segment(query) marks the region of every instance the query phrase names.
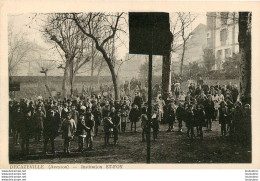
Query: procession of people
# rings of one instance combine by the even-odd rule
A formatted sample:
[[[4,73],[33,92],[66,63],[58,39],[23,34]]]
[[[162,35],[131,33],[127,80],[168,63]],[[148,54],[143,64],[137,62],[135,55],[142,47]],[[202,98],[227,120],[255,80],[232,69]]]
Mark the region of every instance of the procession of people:
[[[147,134],[150,128],[152,129],[152,140],[155,142],[163,131],[185,133],[190,140],[198,139],[202,140],[206,135],[205,131],[208,132],[212,131],[213,121],[218,121],[220,126],[220,135],[222,139],[229,138],[233,141],[246,145],[250,144],[251,132],[251,113],[249,104],[243,105],[239,98],[239,92],[236,85],[221,85],[217,84],[213,85],[208,85],[202,82],[194,83],[190,83],[186,94],[182,89],[180,83],[174,83],[167,99],[163,100],[161,94],[160,86],[156,85],[153,90],[156,91],[156,96],[153,96],[152,115],[150,123],[147,114],[147,98],[146,91],[142,89],[141,82],[134,79],[130,82],[126,82],[123,86],[120,100],[114,100],[110,94],[104,94],[104,86],[100,87],[99,93],[92,91],[89,95],[73,96],[69,99],[45,98],[38,96],[36,100],[32,100],[25,98],[18,101],[14,100],[10,100],[9,105],[10,136],[14,145],[21,145],[22,154],[26,155],[30,154],[30,139],[43,144],[43,153],[48,154],[48,148],[50,144],[52,154],[61,151],[55,148],[55,142],[57,137],[62,136],[63,141],[63,152],[68,156],[71,152],[71,142],[77,141],[78,145],[78,152],[81,152],[95,149],[95,137],[99,136],[103,136],[105,146],[120,144],[120,137],[129,136],[124,133],[129,132],[136,133],[138,127],[137,122],[141,121],[142,137],[139,139],[144,142],[147,140]],[[163,130],[160,124],[168,124],[168,130]]]

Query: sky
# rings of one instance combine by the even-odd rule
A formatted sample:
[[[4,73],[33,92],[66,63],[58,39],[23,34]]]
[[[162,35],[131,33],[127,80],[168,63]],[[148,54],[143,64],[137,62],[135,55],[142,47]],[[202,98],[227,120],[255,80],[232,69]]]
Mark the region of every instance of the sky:
[[[38,44],[42,47],[48,49],[49,53],[46,53],[46,57],[50,58],[51,59],[60,59],[60,57],[55,50],[50,50],[53,46],[53,44],[47,43],[44,39],[41,32],[40,31],[42,25],[41,16],[37,15],[37,18],[34,18],[35,14],[10,14],[8,17],[8,23],[13,25],[13,31],[16,33],[22,32],[26,34],[26,37],[29,41],[34,42]],[[124,60],[126,55],[129,51],[128,50],[128,37],[127,35],[123,35],[117,44],[121,46],[115,46],[117,47],[116,54],[117,59],[122,59]],[[194,22],[192,24],[191,29],[195,29],[194,28],[201,23],[206,25],[206,13],[202,12],[203,13],[195,13],[196,18]],[[23,65],[24,67],[19,70],[19,75],[27,75],[28,69],[27,65]],[[61,75],[63,73],[60,71],[56,71],[55,74]],[[145,61],[145,57],[139,61]]]

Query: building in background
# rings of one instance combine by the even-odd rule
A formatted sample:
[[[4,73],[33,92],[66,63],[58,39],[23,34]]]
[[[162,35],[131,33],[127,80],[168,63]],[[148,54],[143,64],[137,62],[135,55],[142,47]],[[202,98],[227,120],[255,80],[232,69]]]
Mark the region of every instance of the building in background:
[[[212,70],[218,70],[222,69],[222,65],[225,60],[235,54],[239,52],[238,35],[239,28],[238,25],[238,13],[236,12],[208,12],[207,15],[207,32],[206,36],[207,40],[207,48],[212,49],[212,51],[216,59],[215,64],[212,68]]]
[[[198,66],[203,66],[203,52],[204,50],[207,46],[207,38],[206,40],[207,26],[201,23],[192,30],[190,38],[188,39],[186,43],[186,47],[184,57],[184,65],[189,65],[189,63],[197,62],[200,65]],[[172,68],[174,73],[179,74],[180,71],[180,67],[182,52],[183,51],[182,46],[176,45],[179,47],[176,52],[175,51],[172,55],[172,62],[173,68]]]

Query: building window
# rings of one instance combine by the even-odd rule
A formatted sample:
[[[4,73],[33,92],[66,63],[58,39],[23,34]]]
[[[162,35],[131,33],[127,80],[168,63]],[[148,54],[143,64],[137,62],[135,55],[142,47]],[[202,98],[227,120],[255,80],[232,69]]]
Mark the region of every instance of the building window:
[[[220,15],[221,25],[227,25],[228,16],[228,12],[221,12]]]
[[[225,58],[229,58],[231,55],[231,49],[229,48],[227,49],[225,49]]]
[[[220,59],[222,58],[222,50],[218,50],[217,53],[217,58]]]
[[[227,29],[222,29],[220,32],[220,37],[221,45],[226,45],[226,41],[228,37],[228,34]]]

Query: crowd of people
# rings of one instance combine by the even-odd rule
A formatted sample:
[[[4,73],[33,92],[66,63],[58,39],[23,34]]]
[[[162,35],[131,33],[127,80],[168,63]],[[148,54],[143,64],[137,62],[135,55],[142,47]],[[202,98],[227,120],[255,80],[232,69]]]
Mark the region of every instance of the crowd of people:
[[[147,114],[147,102],[145,92],[141,96],[139,89],[134,89],[135,94],[132,100],[131,95],[121,96],[121,100],[116,100],[103,94],[93,94],[87,97],[82,96],[78,96],[68,99],[55,99],[51,97],[44,99],[40,96],[35,100],[23,99],[19,101],[11,100],[9,103],[9,122],[10,134],[13,139],[13,144],[21,144],[22,153],[26,155],[29,154],[29,147],[30,139],[34,139],[38,143],[43,142],[43,151],[46,155],[48,151],[48,144],[51,143],[51,151],[54,155],[57,150],[55,148],[55,138],[61,135],[64,140],[64,144],[63,150],[65,154],[70,154],[70,145],[71,141],[78,141],[78,151],[84,151],[84,147],[88,150],[92,150],[94,143],[94,137],[101,133],[104,137],[104,144],[107,146],[111,144],[118,145],[119,133],[123,136],[126,131],[137,132],[137,122],[141,120],[142,136],[142,141],[146,141],[148,133],[152,127],[152,138],[156,142],[160,130],[160,124],[167,123],[169,126],[166,131],[170,132],[174,130],[174,123],[177,122],[177,131],[183,132],[183,123],[185,123],[187,130],[186,134],[192,140],[196,137],[202,140],[203,136],[204,126],[208,131],[212,131],[212,121],[219,121],[221,132],[221,137],[229,136],[243,143],[250,141],[251,123],[251,113],[249,104],[243,105],[239,100],[239,92],[237,87],[232,85],[211,85],[191,83],[188,88],[188,92],[184,94],[179,83],[172,85],[173,92],[168,95],[167,99],[163,100],[159,91],[157,95],[153,100],[152,113],[152,118],[150,123]],[[131,122],[130,128],[127,128],[127,122]]]

